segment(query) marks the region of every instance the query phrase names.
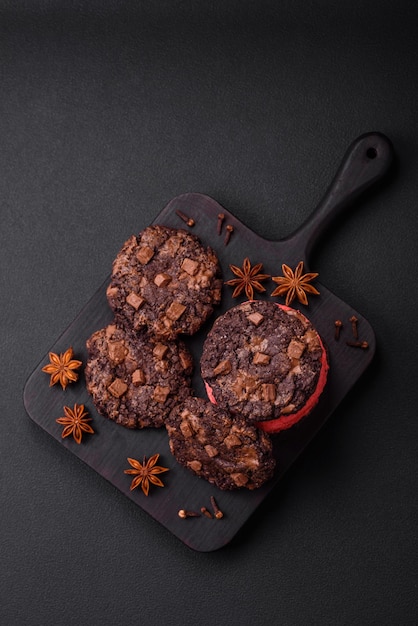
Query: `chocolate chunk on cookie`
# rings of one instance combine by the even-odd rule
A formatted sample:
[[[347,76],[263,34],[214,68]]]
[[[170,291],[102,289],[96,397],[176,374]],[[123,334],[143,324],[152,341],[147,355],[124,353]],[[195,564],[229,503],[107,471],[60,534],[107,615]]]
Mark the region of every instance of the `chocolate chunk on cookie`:
[[[204,344],[201,362],[201,371],[210,399],[226,409],[245,418],[268,432],[276,432],[292,426],[309,413],[317,402],[326,382],[328,367],[326,351],[319,335],[307,318],[295,309],[264,301],[250,301],[232,308],[216,320]]]
[[[220,303],[222,284],[220,266],[215,252],[209,247],[205,248],[197,237],[181,229],[176,229],[155,225],[145,229],[137,236],[133,235],[127,240],[114,261],[110,283],[107,289],[107,298],[117,320],[126,327],[138,330],[146,327],[158,336],[172,339],[181,334],[194,334],[213,311],[214,306]]]
[[[86,386],[99,413],[128,428],[162,427],[166,417],[175,405],[190,393],[190,377],[193,367],[192,358],[182,341],[175,342],[159,339],[145,331],[132,335],[115,323],[96,332],[87,340],[88,358],[85,369]]]
[[[177,461],[195,474],[207,480],[221,489],[228,490],[244,487],[251,490],[259,487],[272,477],[274,471],[275,463],[272,453],[272,444],[268,435],[239,417],[233,417],[226,411],[201,398],[190,397],[175,407],[166,421],[166,427],[169,437],[170,449]]]

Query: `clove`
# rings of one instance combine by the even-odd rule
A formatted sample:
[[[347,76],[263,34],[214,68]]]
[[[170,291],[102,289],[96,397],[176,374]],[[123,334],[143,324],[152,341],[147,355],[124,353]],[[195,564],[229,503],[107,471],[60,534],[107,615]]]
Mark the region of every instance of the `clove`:
[[[335,326],[335,339],[338,340],[339,338],[341,329],[343,325],[341,321],[342,320],[337,320],[334,322]]]
[[[358,320],[354,315],[348,320],[351,322],[353,335],[355,339],[358,339],[358,328],[357,323],[358,325]]]
[[[229,242],[232,234],[234,230],[234,228],[233,226],[228,224],[226,227],[226,234],[224,242],[225,247],[227,245],[228,245]]]
[[[354,341],[356,342],[347,341],[346,344],[347,346],[359,348],[363,349],[367,349],[369,346],[369,345],[367,341]]]
[[[224,213],[220,213],[218,214],[217,229],[217,234],[220,235],[221,235],[223,222],[225,218],[225,214]]]
[[[200,508],[202,514],[211,519],[213,518],[213,516],[211,512],[205,507],[204,506]]]
[[[195,224],[195,223],[194,219],[189,217],[179,210],[176,210],[175,212],[177,216],[185,222],[189,227],[193,227]]]
[[[223,513],[219,508],[215,499],[214,496],[211,496],[210,499],[211,503],[214,513],[214,515],[216,519],[220,519],[222,518],[224,514]]]
[[[191,517],[200,517],[200,515],[198,512],[186,510],[184,509],[180,509],[178,512],[178,516],[183,519],[185,519]]]

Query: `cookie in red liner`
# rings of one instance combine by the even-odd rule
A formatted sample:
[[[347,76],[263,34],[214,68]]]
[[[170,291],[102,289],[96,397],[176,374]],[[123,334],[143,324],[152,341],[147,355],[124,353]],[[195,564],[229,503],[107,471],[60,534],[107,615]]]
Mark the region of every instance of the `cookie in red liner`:
[[[275,433],[293,426],[309,413],[317,403],[326,383],[329,366],[326,351],[320,336],[311,323],[300,311],[268,301],[249,301],[232,308],[216,320],[204,343],[201,361],[201,372],[210,399],[235,415],[240,415],[266,432]]]

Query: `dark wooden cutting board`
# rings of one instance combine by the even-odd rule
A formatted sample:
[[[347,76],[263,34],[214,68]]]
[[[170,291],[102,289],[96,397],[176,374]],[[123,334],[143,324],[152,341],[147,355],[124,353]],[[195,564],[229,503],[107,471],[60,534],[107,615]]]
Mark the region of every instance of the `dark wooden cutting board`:
[[[315,283],[321,295],[309,297],[309,306],[298,306],[319,331],[328,349],[330,366],[328,383],[319,403],[309,417],[290,430],[274,436],[274,448],[277,464],[274,478],[259,490],[251,491],[222,492],[178,465],[169,451],[167,435],[164,429],[128,430],[98,415],[86,390],[83,376],[64,391],[57,385],[49,388],[49,377],[40,370],[49,360],[46,354],[28,379],[24,392],[25,407],[30,417],[63,446],[105,478],[191,548],[201,551],[212,551],[228,543],[298,457],[371,362],[375,349],[375,338],[372,328],[365,318],[322,285],[319,278]],[[252,264],[263,263],[265,273],[275,276],[280,275],[282,262],[294,268],[302,259],[308,272],[311,250],[333,219],[342,211],[353,205],[358,196],[385,176],[393,159],[391,144],[386,137],[378,133],[370,133],[360,137],[350,146],[330,187],[321,203],[308,219],[292,236],[277,242],[261,238],[210,197],[196,193],[188,193],[172,199],[153,222],[167,226],[189,228],[178,216],[179,211],[193,218],[195,225],[188,229],[217,252],[226,281],[232,277],[228,264],[241,265],[245,257],[249,257]],[[72,346],[76,357],[86,363],[86,340],[92,333],[110,323],[112,315],[106,300],[107,279],[72,323],[50,348],[58,354]],[[158,462],[171,470],[162,475],[166,487],[153,487],[148,498],[139,490],[129,491],[131,477],[123,473],[128,467],[127,456],[140,460],[157,452],[161,455]],[[63,405],[72,407],[75,403],[84,404],[93,419],[94,435],[86,435],[79,446],[72,438],[61,439],[62,427],[54,421],[63,414]],[[196,363],[193,383],[195,394],[205,398],[204,386],[200,378],[198,364],[204,339],[214,318],[201,331],[187,341]],[[202,506],[210,507],[210,495],[215,496],[225,516],[220,520],[203,517],[182,520],[177,512],[182,508],[197,510]],[[357,316],[359,337],[370,345],[367,350],[346,346],[346,340],[353,340],[349,318]],[[218,315],[244,299],[232,300],[232,289],[224,285],[222,305],[217,311]],[[259,297],[277,302],[284,300],[269,296],[277,284],[266,283],[267,291]],[[334,323],[338,319],[345,323],[340,338],[336,342]],[[217,235],[217,217],[220,212],[225,214],[222,235]],[[235,228],[227,246],[224,241],[226,223]],[[148,225],[138,225],[138,232]]]

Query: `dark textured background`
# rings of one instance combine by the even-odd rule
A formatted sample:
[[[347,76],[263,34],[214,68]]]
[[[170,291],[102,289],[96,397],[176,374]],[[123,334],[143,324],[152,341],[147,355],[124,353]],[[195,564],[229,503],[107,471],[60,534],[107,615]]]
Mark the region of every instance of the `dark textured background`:
[[[418,436],[416,356],[418,342],[416,269],[418,212],[417,8],[414,2],[343,0],[234,1],[16,2],[0,0],[0,223],[1,365],[0,424],[0,623],[10,625],[251,624],[415,624],[417,620],[417,504]],[[25,414],[22,397],[26,378],[107,275],[114,256],[126,237],[146,226],[172,197],[190,190],[209,194],[262,236],[277,239],[292,232],[319,202],[350,142],[362,133],[376,130],[389,135],[397,155],[397,165],[389,180],[342,219],[316,251],[313,264],[323,283],[366,317],[375,329],[379,347],[373,364],[283,482],[272,493],[229,546],[215,553],[194,553],[43,432]]]

